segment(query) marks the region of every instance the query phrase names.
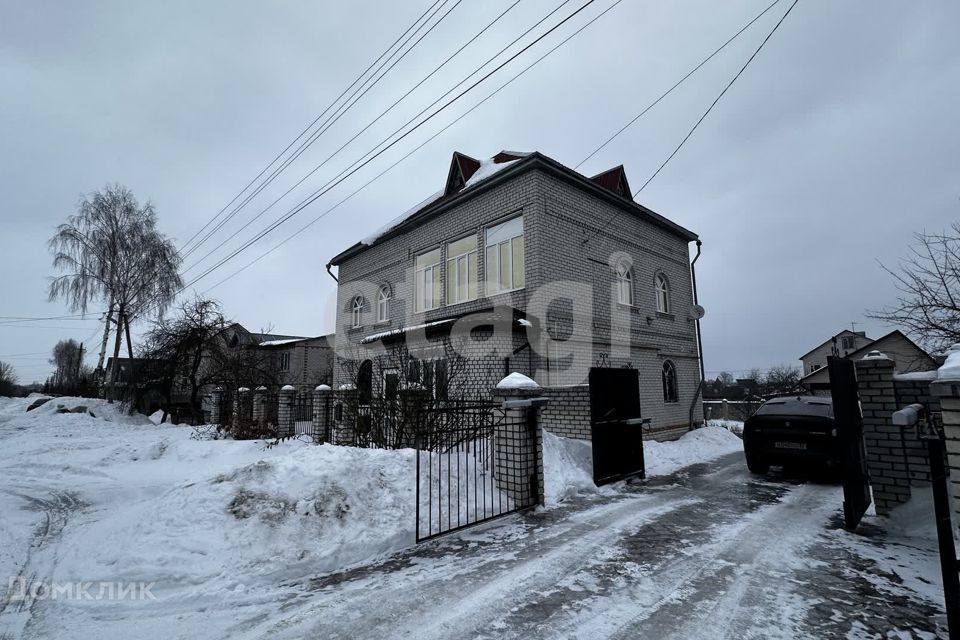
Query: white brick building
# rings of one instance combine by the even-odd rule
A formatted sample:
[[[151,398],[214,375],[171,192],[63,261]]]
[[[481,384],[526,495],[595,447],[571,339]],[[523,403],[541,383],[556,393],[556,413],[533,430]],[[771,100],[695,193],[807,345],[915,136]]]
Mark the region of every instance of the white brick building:
[[[692,407],[694,420],[702,420],[702,408],[696,400],[700,375],[689,246],[697,235],[633,201],[622,166],[588,178],[539,153],[502,152],[483,163],[455,152],[443,189],[378,231],[332,258],[328,267],[338,267],[338,310],[335,385],[357,384],[358,363],[368,360],[360,382],[374,394],[391,393],[395,384],[419,382],[438,394],[487,393],[508,371],[520,371],[545,387],[584,385],[590,366],[633,367],[639,371],[642,410],[657,431],[687,426]],[[402,372],[383,353],[402,341],[422,362]],[[451,347],[463,354],[469,364],[467,375],[445,386],[447,360]]]

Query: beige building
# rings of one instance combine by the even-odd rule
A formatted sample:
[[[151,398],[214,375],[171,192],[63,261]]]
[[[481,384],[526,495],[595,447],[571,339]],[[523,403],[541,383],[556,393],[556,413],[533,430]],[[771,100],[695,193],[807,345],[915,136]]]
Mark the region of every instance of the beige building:
[[[829,376],[826,366],[827,355],[836,355],[854,360],[859,360],[872,351],[879,351],[895,362],[895,373],[903,373],[934,370],[938,365],[936,360],[899,330],[895,330],[878,339],[872,341],[861,332],[856,333],[848,331],[842,332],[802,357],[805,375],[800,381],[802,385],[812,390],[829,388]],[[842,347],[838,353],[831,353],[835,342]],[[854,349],[842,349],[843,345],[861,345]]]
[[[845,330],[835,335],[800,357],[802,364],[802,375],[805,376],[827,366],[827,357],[831,355],[842,357],[846,357],[875,340],[866,336],[864,332],[857,332],[849,330]]]

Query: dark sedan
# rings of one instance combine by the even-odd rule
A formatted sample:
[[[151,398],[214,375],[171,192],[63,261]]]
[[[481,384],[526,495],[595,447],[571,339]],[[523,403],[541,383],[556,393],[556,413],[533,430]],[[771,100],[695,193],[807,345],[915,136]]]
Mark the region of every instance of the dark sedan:
[[[771,465],[835,467],[840,465],[840,450],[834,418],[831,398],[818,396],[793,396],[774,398],[764,403],[744,424],[743,441],[747,464],[752,473],[765,474]]]

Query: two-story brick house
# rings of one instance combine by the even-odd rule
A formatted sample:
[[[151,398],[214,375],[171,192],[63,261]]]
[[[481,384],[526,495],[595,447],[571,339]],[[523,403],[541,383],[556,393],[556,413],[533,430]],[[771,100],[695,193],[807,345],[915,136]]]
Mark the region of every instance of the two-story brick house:
[[[658,430],[687,425],[692,406],[695,419],[702,420],[702,409],[696,399],[700,374],[689,247],[697,235],[634,201],[622,166],[589,178],[539,153],[502,152],[483,162],[455,152],[442,190],[333,258],[327,266],[338,268],[335,384],[368,387],[362,393],[391,393],[397,384],[413,382],[432,388],[434,393],[488,392],[507,372],[519,371],[546,387],[585,384],[590,366],[635,367],[639,372],[642,411]],[[383,354],[400,342],[418,357],[419,365],[400,372]],[[451,347],[462,354],[469,365],[455,384],[447,366]]]

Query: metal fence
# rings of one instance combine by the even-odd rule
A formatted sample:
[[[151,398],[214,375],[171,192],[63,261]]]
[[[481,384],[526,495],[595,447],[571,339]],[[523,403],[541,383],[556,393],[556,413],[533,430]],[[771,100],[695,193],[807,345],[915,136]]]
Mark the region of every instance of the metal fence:
[[[535,505],[538,498],[528,468],[521,468],[522,464],[533,461],[533,474],[536,475],[536,438],[529,433],[527,421],[515,412],[505,412],[495,403],[468,404],[452,403],[441,408],[430,408],[420,412],[417,433],[416,474],[416,538],[418,542],[509,514]]]
[[[308,435],[312,437],[313,433],[313,398],[312,394],[306,393],[300,393],[294,399],[292,410],[293,435],[297,436],[302,435]]]

